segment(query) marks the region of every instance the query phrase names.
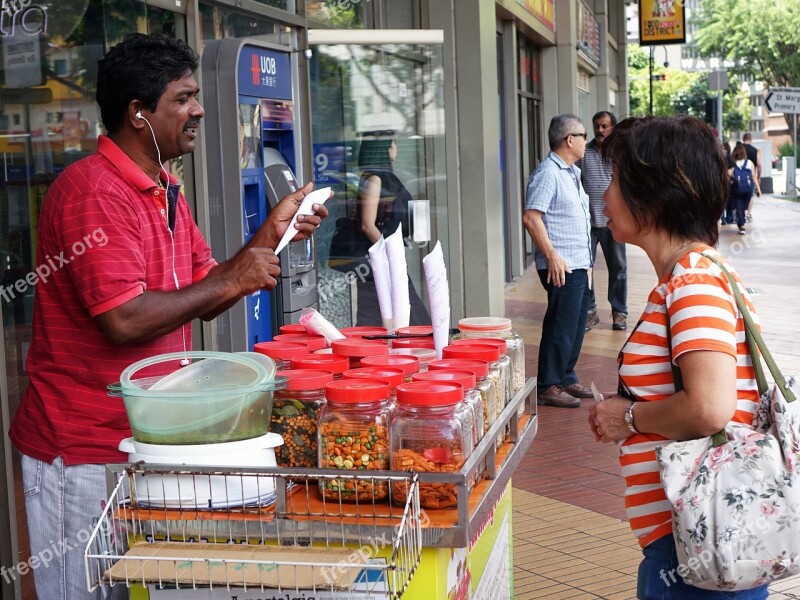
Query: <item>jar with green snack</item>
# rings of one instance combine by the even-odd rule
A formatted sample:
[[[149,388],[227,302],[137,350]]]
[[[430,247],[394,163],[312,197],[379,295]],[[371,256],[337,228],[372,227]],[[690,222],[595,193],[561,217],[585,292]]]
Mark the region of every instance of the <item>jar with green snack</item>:
[[[344,379],[326,384],[325,394],[327,402],[320,411],[318,426],[319,467],[336,471],[363,473],[372,470],[389,470],[389,456],[390,386],[387,382],[367,379]],[[357,478],[320,477],[319,482],[320,491],[327,500],[338,501],[374,501],[388,498],[388,482],[365,477]]]
[[[282,436],[284,444],[275,449],[277,465],[281,467],[291,467],[312,468],[318,465],[318,440],[317,429],[320,409],[325,405],[325,385],[333,380],[332,372],[317,370],[283,370],[281,376],[287,378],[287,388],[275,393],[271,421],[271,431]]]

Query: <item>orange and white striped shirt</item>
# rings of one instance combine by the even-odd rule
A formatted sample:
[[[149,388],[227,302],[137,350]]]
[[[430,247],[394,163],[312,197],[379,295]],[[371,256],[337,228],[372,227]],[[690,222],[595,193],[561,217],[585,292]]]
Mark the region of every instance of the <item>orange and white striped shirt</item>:
[[[744,287],[732,267],[713,249],[705,247],[689,253],[680,260],[671,274],[661,280],[651,292],[641,320],[622,349],[618,357],[620,385],[637,401],[655,402],[666,399],[676,392],[669,357],[666,321],[668,315],[673,342],[673,361],[687,352],[700,350],[722,352],[736,357],[738,401],[733,421],[751,425],[759,398],[752,362],[745,336],[745,326],[726,276],[719,267],[699,252],[704,251],[721,259],[734,278],[756,323],[757,315]],[[671,512],[659,475],[655,450],[667,438],[654,434],[634,434],[620,444],[620,461],[626,484],[625,502],[628,518],[632,529],[642,547],[661,537],[672,533]]]

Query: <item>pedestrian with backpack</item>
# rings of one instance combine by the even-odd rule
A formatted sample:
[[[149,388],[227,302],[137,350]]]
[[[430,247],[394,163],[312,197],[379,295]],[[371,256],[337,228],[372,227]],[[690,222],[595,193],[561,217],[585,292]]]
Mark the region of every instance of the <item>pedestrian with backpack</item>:
[[[754,173],[755,165],[747,157],[743,145],[735,145],[732,154],[733,164],[728,172],[730,180],[730,189],[738,228],[741,235],[745,235],[745,217],[751,197],[755,194],[760,197],[761,192]]]

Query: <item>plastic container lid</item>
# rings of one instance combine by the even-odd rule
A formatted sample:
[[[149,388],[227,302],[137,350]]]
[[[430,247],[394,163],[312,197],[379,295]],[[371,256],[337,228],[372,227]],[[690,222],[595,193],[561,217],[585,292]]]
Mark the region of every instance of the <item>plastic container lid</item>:
[[[460,383],[452,382],[415,381],[397,386],[397,402],[402,405],[419,406],[443,406],[454,405],[462,401],[464,396],[464,388]]]
[[[405,374],[403,370],[398,368],[382,367],[364,367],[346,370],[343,374],[344,379],[366,379],[387,381],[393,389],[405,382]]]
[[[421,325],[417,326],[411,326],[399,328],[395,330],[395,334],[400,335],[411,335],[428,336],[432,335],[433,331],[433,327],[428,325]]]
[[[255,351],[268,356],[273,359],[282,360],[286,360],[295,356],[308,354],[310,350],[309,346],[305,343],[293,342],[271,341],[257,343],[253,346]]]
[[[428,364],[428,370],[466,370],[474,373],[477,378],[485,378],[488,374],[488,362],[483,360],[465,359],[444,359],[432,361]]]
[[[334,354],[351,357],[362,357],[380,355],[385,355],[389,353],[388,345],[380,341],[375,341],[365,340],[358,338],[344,338],[346,339],[335,340],[332,342],[331,347]]]
[[[489,345],[494,346],[500,349],[501,354],[507,354],[507,344],[504,339],[487,337],[482,337],[480,338],[464,338],[451,341],[449,345]]]
[[[345,356],[341,356],[329,353],[324,354],[311,354],[292,358],[291,363],[292,370],[318,370],[327,371],[336,374],[340,374],[349,369],[349,358]]]
[[[323,336],[308,334],[291,333],[289,334],[280,334],[273,337],[274,342],[275,341],[307,344],[310,351],[316,351],[327,347],[327,339]]]
[[[354,403],[375,402],[388,399],[390,395],[390,387],[389,382],[361,379],[342,379],[342,380],[330,382],[325,387],[327,400],[332,403]]]
[[[355,326],[339,329],[340,333],[348,338],[360,338],[366,335],[370,335],[385,336],[389,334],[386,328],[374,326]]]
[[[460,383],[464,389],[473,389],[476,385],[476,377],[473,372],[464,370],[435,370],[419,373],[412,375],[412,381],[450,381]]]
[[[510,319],[497,317],[470,317],[458,320],[458,327],[460,331],[486,332],[503,331],[508,331],[512,329],[512,324]]]
[[[395,355],[408,355],[417,357],[421,365],[422,363],[426,364],[432,361],[436,360],[436,354],[434,349],[426,348],[409,348],[402,347],[398,348],[393,348],[390,350],[390,354]]]
[[[408,338],[397,338],[392,340],[392,344],[393,348],[420,348],[435,349],[434,341],[432,337],[410,337]]]
[[[279,334],[308,334],[308,331],[303,324],[289,324],[283,325],[279,327]]]
[[[385,355],[366,357],[361,360],[362,367],[387,367],[396,368],[402,370],[406,376],[411,375],[418,372],[420,360],[416,356],[408,355],[389,354]]]
[[[443,358],[459,358],[485,360],[491,362],[497,361],[501,357],[501,352],[499,348],[492,345],[475,343],[467,345],[444,346],[442,353]]]
[[[333,381],[333,374],[331,371],[303,369],[281,370],[280,375],[288,379],[286,390],[291,391],[318,390],[324,389],[327,383]]]

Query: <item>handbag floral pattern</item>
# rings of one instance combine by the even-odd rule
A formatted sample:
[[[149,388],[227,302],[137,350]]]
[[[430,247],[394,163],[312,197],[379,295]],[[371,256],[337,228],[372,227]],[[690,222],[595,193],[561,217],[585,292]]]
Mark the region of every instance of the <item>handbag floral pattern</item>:
[[[719,265],[729,279],[746,326],[746,330],[761,395],[760,405],[751,426],[729,422],[724,431],[727,442],[716,444],[713,437],[695,440],[670,442],[656,449],[662,483],[673,514],[673,530],[679,562],[678,572],[687,584],[704,589],[732,591],[750,589],[800,573],[800,402],[794,402],[799,390],[794,377],[784,378],[777,367],[749,313],[733,279],[725,267],[712,256],[705,255]],[[776,383],[768,388],[760,357],[765,360]]]

